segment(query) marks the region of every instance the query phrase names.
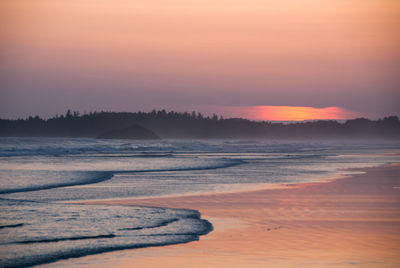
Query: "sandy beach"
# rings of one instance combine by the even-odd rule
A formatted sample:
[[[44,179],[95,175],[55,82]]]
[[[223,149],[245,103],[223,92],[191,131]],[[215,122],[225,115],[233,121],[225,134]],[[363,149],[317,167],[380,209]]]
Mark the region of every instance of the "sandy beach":
[[[302,184],[284,189],[263,190],[259,191],[211,195],[127,200],[114,200],[90,202],[92,204],[158,206],[162,207],[187,208],[199,210],[204,218],[209,220],[214,226],[214,231],[194,242],[171,246],[131,250],[81,258],[77,265],[85,266],[85,258],[90,258],[90,264],[97,257],[102,267],[116,267],[120,268],[131,267],[218,267],[400,267],[400,165],[388,165],[363,169],[357,174],[349,175],[333,181],[313,184]]]

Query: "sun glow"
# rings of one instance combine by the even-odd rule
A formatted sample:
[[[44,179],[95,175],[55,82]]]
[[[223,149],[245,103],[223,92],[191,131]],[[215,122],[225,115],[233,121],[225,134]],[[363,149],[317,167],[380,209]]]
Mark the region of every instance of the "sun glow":
[[[328,107],[322,108],[306,107],[284,106],[256,106],[252,108],[253,118],[259,120],[284,121],[299,121],[308,120],[327,119],[336,120],[349,119],[357,117],[362,116],[362,114],[347,110],[343,108],[337,107]]]
[[[232,106],[210,105],[200,105],[193,107],[188,107],[185,109],[189,111],[192,109],[207,114],[208,111],[212,111],[226,118],[242,118],[260,121],[293,121],[316,120],[347,120],[361,117],[370,118],[378,118],[378,114],[360,112],[338,107],[322,107],[320,108],[304,106]]]

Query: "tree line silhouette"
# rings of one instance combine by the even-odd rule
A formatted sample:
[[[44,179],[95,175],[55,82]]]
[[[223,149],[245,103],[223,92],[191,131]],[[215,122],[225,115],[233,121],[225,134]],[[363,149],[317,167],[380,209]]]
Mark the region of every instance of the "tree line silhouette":
[[[306,122],[286,123],[253,121],[240,118],[233,118],[225,119],[216,115],[206,116],[196,112],[178,112],[162,110],[147,112],[137,112],[133,113],[123,112],[93,112],[82,114],[68,110],[64,115],[60,115],[47,119],[43,119],[38,116],[14,120],[0,119],[0,136],[30,136],[53,137],[97,137],[103,133],[128,128],[134,125],[138,125],[155,133],[162,138],[191,138],[195,139],[212,138],[223,138],[227,139],[246,138],[291,139],[367,138],[377,138],[400,139],[400,122],[398,116],[391,116],[376,120],[361,118],[340,122],[332,120],[322,120]]]

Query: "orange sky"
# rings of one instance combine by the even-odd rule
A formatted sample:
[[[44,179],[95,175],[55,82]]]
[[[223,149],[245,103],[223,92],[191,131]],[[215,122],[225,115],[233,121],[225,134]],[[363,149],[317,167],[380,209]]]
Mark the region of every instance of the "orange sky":
[[[313,107],[301,107],[279,106],[258,106],[253,109],[255,114],[253,117],[260,120],[268,120],[291,121],[298,121],[314,119],[349,119],[358,117],[363,115],[338,107],[315,108]]]
[[[359,118],[361,117],[368,118],[374,117],[370,114],[353,111],[339,107],[325,107],[321,108],[311,107],[281,106],[245,106],[241,107],[235,106],[208,106],[206,107],[195,107],[195,109],[205,113],[207,115],[211,115],[206,111],[213,111],[216,113],[225,117],[233,117],[238,118],[240,117],[247,118],[259,121],[292,121],[315,120],[321,119],[322,120],[341,120]]]
[[[280,1],[238,0],[175,0],[171,1],[101,0],[2,0],[1,5],[1,60],[0,69],[2,74],[0,117],[13,117],[33,114],[50,115],[63,112],[67,109],[131,111],[161,108],[190,111],[194,107],[235,107],[284,106],[309,107],[341,107],[348,110],[380,116],[399,113],[398,102],[400,98],[398,74],[399,54],[400,5],[398,0],[284,0]],[[49,100],[43,106],[43,99]]]

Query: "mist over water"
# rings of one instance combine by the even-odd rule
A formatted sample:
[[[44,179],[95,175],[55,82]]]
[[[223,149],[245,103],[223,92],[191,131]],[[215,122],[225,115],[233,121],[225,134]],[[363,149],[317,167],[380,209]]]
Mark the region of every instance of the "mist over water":
[[[200,217],[198,212],[190,210],[157,208],[90,206],[75,204],[66,204],[67,201],[118,198],[133,198],[206,193],[257,189],[278,184],[288,184],[318,181],[338,175],[345,168],[364,167],[400,161],[400,144],[385,142],[304,142],[238,141],[209,140],[205,141],[181,141],[173,140],[141,141],[47,138],[0,138],[0,267],[25,267],[67,258],[130,248],[166,245],[193,241],[212,230],[211,224]]]

